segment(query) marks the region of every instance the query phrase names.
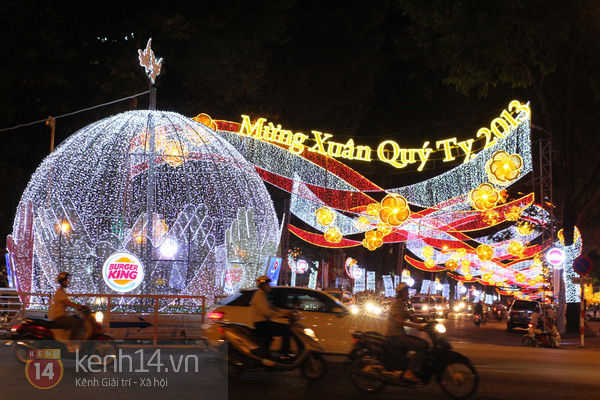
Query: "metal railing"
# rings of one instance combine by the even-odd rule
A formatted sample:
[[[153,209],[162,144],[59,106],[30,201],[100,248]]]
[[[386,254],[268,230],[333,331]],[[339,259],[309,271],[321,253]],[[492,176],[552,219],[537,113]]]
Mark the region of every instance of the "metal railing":
[[[152,339],[155,346],[159,338],[159,316],[174,316],[188,314],[200,315],[200,326],[206,322],[206,296],[178,295],[146,295],[124,294],[71,294],[68,296],[75,301],[89,306],[96,311],[102,311],[104,315],[104,324],[107,330],[111,330],[111,318],[117,315],[140,316],[151,316],[153,320],[153,330]],[[53,295],[49,293],[37,293],[8,291],[0,290],[0,298],[5,298],[5,295],[10,295],[12,299],[21,299],[18,303],[13,301],[9,304],[18,305],[20,311],[10,321],[6,321],[9,330],[15,319],[22,318],[25,311],[38,312],[47,312]]]

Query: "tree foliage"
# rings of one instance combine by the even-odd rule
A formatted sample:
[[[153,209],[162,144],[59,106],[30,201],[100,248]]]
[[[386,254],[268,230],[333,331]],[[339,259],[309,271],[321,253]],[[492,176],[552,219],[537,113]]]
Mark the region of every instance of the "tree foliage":
[[[398,0],[398,4],[413,21],[413,38],[429,62],[429,67],[443,73],[445,83],[464,95],[488,96],[506,87],[526,96],[532,102],[533,120],[532,124],[537,137],[551,137],[553,149],[554,196],[562,210],[563,222],[567,229],[574,224],[590,228],[589,213],[600,200],[600,141],[596,132],[600,114],[597,101],[600,95],[600,9],[594,0],[578,0],[567,2],[556,0],[510,0],[499,2],[471,0],[441,1]]]

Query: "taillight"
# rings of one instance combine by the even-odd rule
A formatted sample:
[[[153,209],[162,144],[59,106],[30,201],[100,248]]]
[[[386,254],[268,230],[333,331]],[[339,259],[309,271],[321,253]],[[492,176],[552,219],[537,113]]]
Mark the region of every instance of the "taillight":
[[[220,312],[209,312],[207,315],[207,316],[210,320],[217,321],[222,319],[224,315],[224,313]]]
[[[530,323],[528,325],[529,328],[533,328],[534,325]]]
[[[219,327],[218,330],[220,335],[224,335],[225,330],[221,327]]]
[[[20,325],[14,325],[11,329],[11,333],[14,334],[18,332],[20,328]]]

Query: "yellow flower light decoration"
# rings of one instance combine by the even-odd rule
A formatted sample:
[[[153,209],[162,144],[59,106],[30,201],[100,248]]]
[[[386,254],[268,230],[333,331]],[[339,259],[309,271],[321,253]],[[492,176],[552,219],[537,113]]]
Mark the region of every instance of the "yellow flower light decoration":
[[[331,224],[335,219],[335,215],[332,210],[328,207],[322,207],[318,209],[317,209],[315,213],[316,218],[317,222],[321,225],[325,225],[326,226]]]
[[[470,199],[475,209],[482,211],[493,209],[499,201],[499,195],[497,190],[490,184],[486,183],[482,183],[479,187],[471,191],[470,195]]]
[[[501,185],[506,185],[517,179],[523,166],[523,159],[517,154],[510,155],[504,151],[501,150],[496,152],[490,160],[486,164],[486,172],[488,173],[488,177],[491,182]]]
[[[525,223],[520,224],[517,228],[518,233],[523,236],[527,236],[533,233],[533,228],[532,224],[528,222],[523,222]]]
[[[517,273],[515,277],[515,281],[520,284],[523,284],[525,282],[526,278],[526,276],[522,273]]]
[[[432,268],[436,265],[435,261],[431,258],[429,258],[425,260],[425,263],[424,263],[427,268]]]
[[[434,248],[431,246],[426,246],[422,248],[421,252],[422,256],[426,258],[430,258],[433,257],[434,253]]]
[[[215,121],[213,121],[211,117],[208,114],[202,113],[195,116],[197,117],[191,118],[194,120],[214,130],[217,130],[217,126]]]
[[[163,151],[162,159],[169,165],[173,167],[177,167],[183,164],[187,155],[187,150],[183,144],[179,144],[173,141],[167,143]]]
[[[477,254],[478,258],[482,261],[489,261],[493,258],[494,254],[494,251],[492,247],[488,245],[482,244],[477,247]]]
[[[342,235],[340,231],[337,227],[331,227],[327,229],[328,230],[324,233],[324,237],[328,242],[333,243],[337,243],[341,242],[342,238]]]
[[[445,262],[445,266],[447,270],[451,271],[455,271],[458,267],[458,263],[453,259],[449,259]]]
[[[467,250],[464,248],[460,248],[456,250],[456,255],[458,259],[461,259],[465,257],[467,253]]]
[[[379,217],[379,213],[381,209],[381,207],[379,203],[372,203],[367,206],[366,211],[365,211],[367,215],[375,217]]]
[[[469,260],[464,259],[464,260],[461,261],[461,272],[464,274],[469,272],[470,270],[470,264],[471,264]]]
[[[557,232],[557,236],[560,242],[564,245],[564,231],[565,230],[561,229]],[[574,232],[574,242],[575,242],[579,239],[580,235],[579,229],[575,227]]]
[[[499,220],[499,214],[497,211],[491,210],[487,210],[483,212],[483,221],[486,223],[491,226],[498,224]]]
[[[483,274],[482,278],[483,278],[484,281],[488,282],[492,281],[493,277],[493,274],[488,272],[488,273]]]
[[[523,255],[525,248],[520,242],[516,241],[512,241],[509,243],[508,250],[509,254],[513,255],[514,256],[520,257]]]
[[[382,246],[383,242],[383,233],[377,230],[370,230],[365,233],[365,237],[362,242],[363,246],[372,251]]]
[[[472,274],[468,273],[464,275],[464,278],[469,281],[473,279],[473,278]]]
[[[381,223],[377,224],[377,230],[379,231],[385,236],[389,235],[392,231],[392,227],[386,223],[380,222]]]
[[[498,204],[505,204],[508,198],[508,194],[507,190],[503,189],[498,192],[499,194],[499,199]]]
[[[506,215],[506,219],[509,221],[517,221],[521,218],[523,211],[523,209],[517,206],[512,206],[514,207],[511,207]]]
[[[360,216],[355,222],[355,226],[360,230],[365,230],[369,228],[371,224],[370,220],[366,217],[364,216]]]
[[[379,218],[384,222],[392,226],[399,226],[410,217],[410,210],[406,201],[402,196],[394,194],[388,194],[381,202],[381,209],[379,212]]]

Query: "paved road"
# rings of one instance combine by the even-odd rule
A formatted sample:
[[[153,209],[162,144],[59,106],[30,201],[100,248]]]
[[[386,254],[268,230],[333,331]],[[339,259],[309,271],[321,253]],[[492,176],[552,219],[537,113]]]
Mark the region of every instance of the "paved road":
[[[89,387],[75,387],[75,380],[80,377],[89,378],[116,377],[137,380],[146,376],[130,372],[120,373],[109,372],[99,375],[77,372],[73,361],[65,361],[65,372],[62,382],[55,388],[43,391],[33,388],[25,378],[23,365],[13,360],[10,347],[0,345],[0,375],[5,383],[0,391],[0,398],[85,400],[106,399],[114,400],[136,398],[149,399],[208,399],[213,400],[236,399],[272,399],[313,400],[321,399],[344,400],[361,399],[366,398],[354,388],[349,378],[348,368],[341,358],[329,358],[329,370],[325,379],[316,383],[308,383],[296,372],[274,374],[265,372],[247,373],[238,379],[226,381],[206,354],[200,354],[201,366],[199,374],[177,374],[172,371],[146,375],[155,378],[168,380],[168,387],[140,387],[139,383],[133,388]],[[487,325],[475,329],[470,316],[453,316],[446,322],[449,337],[456,350],[468,356],[474,363],[481,377],[481,383],[475,399],[596,399],[600,391],[600,354],[599,350],[577,349],[573,346],[567,349],[550,349],[524,348],[519,345],[524,331],[506,332],[505,322],[490,321]],[[381,393],[370,398],[376,399],[438,399],[445,398],[440,388],[433,384],[423,388],[409,389],[388,387]],[[167,349],[163,352],[163,359],[171,355],[188,354],[184,351]],[[138,364],[133,348],[128,352]],[[146,349],[146,360],[152,350]]]

